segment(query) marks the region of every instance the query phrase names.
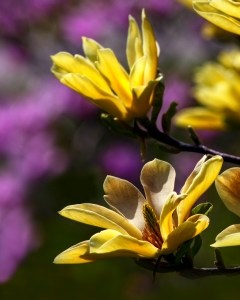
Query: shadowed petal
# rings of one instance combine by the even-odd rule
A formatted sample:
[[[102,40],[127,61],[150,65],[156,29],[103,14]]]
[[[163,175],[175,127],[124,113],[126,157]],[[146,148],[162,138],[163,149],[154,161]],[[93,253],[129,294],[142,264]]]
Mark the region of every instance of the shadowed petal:
[[[175,175],[175,171],[173,167],[167,162],[155,159],[147,163],[144,166],[141,173],[141,182],[144,188],[147,199],[151,206],[154,208],[157,218],[159,218],[163,206],[165,202],[174,189]]]
[[[118,211],[122,214],[133,224],[140,230],[142,231],[145,225],[142,210],[143,205],[146,200],[140,191],[132,184],[126,180],[111,176],[107,176],[104,182],[103,186],[105,194],[104,198],[109,205]]]
[[[66,207],[59,212],[59,214],[70,219],[83,223],[90,225],[97,226],[102,228],[106,228],[113,229],[120,232],[124,234],[129,234],[137,238],[141,238],[141,232],[129,222],[126,218],[111,210],[102,206],[94,204],[88,203],[82,203],[84,204],[71,205]]]
[[[240,169],[239,167],[236,167],[228,169],[218,176],[215,182],[216,188],[219,195],[222,200],[228,209],[232,212],[236,214],[240,217]]]
[[[210,246],[214,247],[220,247],[235,246],[239,246],[240,244],[240,224],[235,224],[237,225],[232,225],[223,230],[222,232],[217,235],[215,243]]]

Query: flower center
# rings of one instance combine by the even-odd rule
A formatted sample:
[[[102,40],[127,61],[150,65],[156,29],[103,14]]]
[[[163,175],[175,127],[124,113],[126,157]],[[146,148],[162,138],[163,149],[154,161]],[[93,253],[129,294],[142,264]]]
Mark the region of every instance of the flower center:
[[[145,222],[145,227],[143,231],[142,236],[143,240],[145,240],[151,243],[156,247],[160,249],[162,248],[163,241],[161,235],[158,222],[155,214],[151,206],[147,203],[146,202],[143,206],[143,214]]]

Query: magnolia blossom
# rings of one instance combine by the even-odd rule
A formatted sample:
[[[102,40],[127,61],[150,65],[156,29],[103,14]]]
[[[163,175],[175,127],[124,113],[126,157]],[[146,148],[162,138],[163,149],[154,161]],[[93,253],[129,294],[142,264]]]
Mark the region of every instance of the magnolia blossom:
[[[198,1],[192,1],[193,7],[197,13],[210,22],[219,27],[225,30],[240,35],[240,2],[237,0],[200,0]]]
[[[223,202],[230,211],[234,213],[240,217],[240,167],[235,167],[228,169],[218,176],[215,182],[218,193]],[[210,246],[217,247],[236,246],[240,245],[240,224],[236,224],[228,227],[216,236],[216,242]]]
[[[184,126],[190,125],[195,128],[200,129],[211,129],[220,130],[227,129],[230,124],[233,125],[234,123],[239,124],[240,110],[240,103],[239,99],[240,95],[240,77],[239,73],[240,69],[240,51],[236,49],[229,51],[220,53],[217,62],[208,62],[198,69],[195,75],[195,82],[196,84],[193,90],[193,93],[196,99],[202,106],[183,109],[176,116],[175,121],[177,125]]]
[[[179,195],[174,190],[175,170],[169,163],[156,159],[145,164],[142,169],[140,179],[145,193],[145,197],[133,184],[125,180],[108,175],[104,182],[105,200],[112,209],[107,208],[99,205],[86,203],[67,206],[59,212],[61,215],[79,222],[100,227],[106,229],[94,235],[89,240],[81,242],[64,251],[55,258],[54,263],[66,264],[91,262],[101,258],[120,256],[152,258],[156,258],[162,255],[173,253],[186,241],[191,239],[200,233],[208,227],[209,221],[207,216],[200,214],[191,215],[191,210],[197,200],[208,188],[213,183],[221,168],[222,164],[222,159],[219,155],[208,159],[205,155],[197,164],[185,183]]]
[[[52,72],[61,82],[71,88],[108,113],[122,120],[128,121],[145,115],[151,107],[154,89],[161,77],[157,77],[157,70],[159,50],[152,27],[146,17],[144,10],[142,12],[142,35],[135,20],[130,15],[126,52],[130,73],[128,73],[119,62],[112,49],[102,47],[99,43],[89,38],[83,37],[83,49],[85,57],[78,54],[74,56],[66,52],[60,52],[51,57],[53,62]]]

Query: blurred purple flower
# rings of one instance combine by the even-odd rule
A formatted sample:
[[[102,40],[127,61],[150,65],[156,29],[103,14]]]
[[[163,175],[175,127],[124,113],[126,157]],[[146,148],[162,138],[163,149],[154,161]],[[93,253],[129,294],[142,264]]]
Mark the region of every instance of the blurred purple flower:
[[[7,1],[0,1],[0,27],[2,32],[6,35],[16,35],[24,29],[24,28],[29,26],[47,16],[51,13],[60,5],[65,2],[62,0],[20,0],[22,1],[14,0],[9,0]]]
[[[36,236],[33,224],[25,208],[21,206],[15,205],[1,206],[0,213],[0,276],[0,283],[7,281],[13,274],[18,266],[24,258],[28,252],[34,248],[37,244]]]
[[[0,157],[1,161],[0,172],[0,276],[0,283],[9,279],[21,261],[33,247],[36,241],[34,233],[33,225],[24,206],[27,195],[32,184],[44,176],[46,177],[53,176],[62,172],[66,169],[68,162],[68,156],[62,149],[57,146],[54,133],[51,129],[53,124],[63,116],[68,115],[72,117],[83,118],[91,116],[97,110],[94,106],[89,104],[78,95],[61,85],[53,79],[43,79],[37,84],[33,85],[31,90],[27,91],[20,96],[10,96],[4,100],[0,106]]]
[[[115,176],[135,182],[139,180],[139,174],[141,170],[142,166],[142,160],[141,162],[140,152],[139,148],[137,148],[129,144],[124,143],[120,144],[121,143],[110,144],[107,149],[104,149],[100,156],[100,164],[106,173],[107,175],[111,175]]]
[[[174,0],[150,0],[147,2],[142,0],[140,1],[132,0],[126,1],[118,0],[103,1],[97,1],[89,2],[83,1],[77,6],[72,8],[69,13],[62,17],[61,22],[61,27],[63,35],[65,39],[79,46],[81,37],[85,36],[96,39],[103,39],[109,35],[112,37],[115,30],[117,27],[120,34],[119,26],[121,28],[127,28],[128,24],[127,18],[129,14],[138,14],[142,8],[161,14],[167,14],[174,11],[178,6]]]
[[[73,43],[80,43],[81,36],[86,36],[92,38],[102,38],[111,32],[118,26],[126,25],[127,17],[129,13],[131,4],[126,2],[118,0],[114,0],[112,1],[94,1],[90,3],[81,2],[79,6],[74,8],[67,14],[63,16],[61,25],[63,34],[65,38]]]
[[[25,198],[25,188],[26,190],[25,182],[20,179],[15,173],[8,170],[4,172],[0,173],[0,217],[1,215],[2,207],[10,206],[14,206],[20,203],[22,203]]]

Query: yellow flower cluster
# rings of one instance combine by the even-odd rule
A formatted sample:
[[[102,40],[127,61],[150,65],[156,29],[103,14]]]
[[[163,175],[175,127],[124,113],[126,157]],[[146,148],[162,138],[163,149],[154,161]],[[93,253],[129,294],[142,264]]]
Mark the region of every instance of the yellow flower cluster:
[[[106,229],[95,234],[88,240],[79,243],[71,247],[58,255],[53,262],[63,264],[85,263],[94,261],[99,259],[120,256],[124,257],[147,258],[156,258],[162,255],[173,253],[186,241],[191,239],[199,234],[208,227],[209,221],[208,216],[201,214],[191,214],[192,208],[198,199],[208,188],[213,183],[221,168],[223,160],[220,156],[216,156],[209,158],[209,160],[205,155],[198,163],[186,181],[179,194],[174,192],[175,170],[169,163],[156,159],[145,164],[142,170],[140,179],[145,193],[145,197],[133,184],[127,181],[116,177],[108,176],[104,182],[105,200],[112,209],[107,208],[99,205],[87,203],[67,206],[59,213],[63,216],[79,222],[100,227]]]
[[[191,2],[195,11],[201,16],[213,24],[227,31],[240,35],[240,4],[239,0],[199,0]]]
[[[157,71],[159,52],[159,47],[156,41],[152,27],[147,18],[143,9],[142,14],[142,33],[133,17],[129,16],[129,27],[127,40],[126,53],[130,72],[128,73],[120,63],[112,50],[108,48],[105,48],[95,41],[88,38],[83,37],[83,51],[86,57],[79,55],[72,55],[66,52],[59,52],[51,57],[53,62],[52,72],[63,84],[71,88],[114,117],[126,121],[145,116],[152,104],[154,90],[157,84],[161,79],[161,75],[157,75]]]
[[[215,129],[220,130],[228,128],[229,124],[239,124],[240,116],[240,50],[232,50],[227,52],[222,52],[219,56],[217,62],[209,62],[205,64],[196,72],[195,79],[196,84],[193,93],[194,97],[202,106],[184,109],[177,114],[175,118],[176,125],[185,126],[190,125],[197,129]]]

